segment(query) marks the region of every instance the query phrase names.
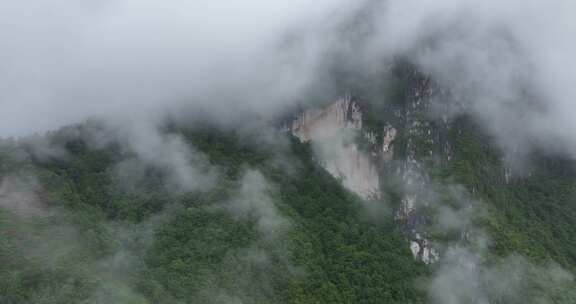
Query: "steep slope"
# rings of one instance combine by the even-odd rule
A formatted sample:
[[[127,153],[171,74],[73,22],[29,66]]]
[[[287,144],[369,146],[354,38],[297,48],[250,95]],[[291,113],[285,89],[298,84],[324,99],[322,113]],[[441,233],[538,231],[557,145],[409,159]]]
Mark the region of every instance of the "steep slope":
[[[275,145],[250,144],[261,134],[248,135],[232,131],[220,131],[212,126],[198,126],[192,129],[173,130],[209,158],[210,164],[219,168],[220,176],[211,190],[196,192],[176,192],[163,186],[167,182],[161,171],[148,169],[136,188],[124,188],[112,173],[131,156],[115,145],[102,149],[94,149],[81,138],[51,137],[68,152],[66,159],[14,158],[26,154],[20,147],[3,147],[2,176],[4,182],[11,176],[29,176],[37,180],[38,190],[26,188],[47,210],[39,215],[25,215],[18,210],[2,209],[0,224],[3,232],[0,249],[0,259],[9,262],[0,267],[0,299],[2,303],[357,303],[422,303],[424,295],[413,282],[427,270],[413,259],[401,234],[390,219],[369,220],[366,216],[359,199],[350,193],[313,161],[309,145],[287,140],[293,169],[283,169],[283,162],[278,163]]]
[[[305,142],[310,141],[318,147],[315,155],[321,164],[336,178],[341,178],[344,185],[365,199],[383,197],[393,206],[395,221],[403,230],[410,244],[413,255],[427,264],[438,261],[444,240],[436,235],[434,212],[446,202],[438,202],[439,189],[448,185],[461,185],[474,200],[482,201],[479,213],[490,213],[481,222],[480,226],[488,229],[493,241],[490,248],[498,254],[520,253],[540,261],[555,261],[570,269],[574,268],[571,223],[576,220],[572,215],[574,197],[572,192],[576,176],[572,161],[541,153],[531,160],[537,164],[530,174],[512,176],[511,169],[498,149],[497,144],[484,134],[470,116],[449,117],[441,111],[453,101],[449,93],[411,67],[398,65],[393,72],[391,82],[395,83],[395,87],[388,87],[388,94],[374,94],[362,87],[354,91],[357,98],[346,97],[331,103],[322,110],[313,109],[305,111],[295,120],[291,129],[293,135]],[[330,149],[344,156],[339,159],[341,163],[361,163],[357,161],[361,157],[364,170],[333,164],[323,151]],[[374,183],[363,183],[364,187],[354,186],[353,180],[373,179]],[[339,139],[327,144],[323,141],[327,135]],[[352,150],[356,154],[338,152]],[[369,192],[379,196],[368,196]]]
[[[572,273],[576,270],[576,205],[576,170],[572,161],[542,152],[533,154],[531,171],[514,175],[493,141],[467,116],[431,115],[450,95],[411,67],[398,67],[389,80],[393,84],[384,95],[368,93],[350,86],[351,93],[323,107],[304,109],[281,132],[267,126],[226,128],[209,123],[169,123],[143,145],[145,152],[131,150],[123,137],[93,121],[22,141],[3,140],[0,145],[0,303],[513,303],[574,303],[576,297]]]
[[[422,212],[430,202],[423,195],[429,183],[425,166],[428,161],[434,159],[437,163],[451,159],[451,146],[445,135],[448,128],[448,122],[440,125],[425,116],[435,92],[430,81],[408,67],[401,68],[397,70],[396,81],[406,83],[395,96],[380,96],[381,100],[370,100],[352,99],[349,95],[337,100],[322,109],[308,109],[299,114],[290,126],[291,133],[303,142],[312,142],[318,159],[325,169],[336,178],[341,179],[344,186],[365,199],[379,199],[391,180],[398,180],[402,185],[400,205],[395,208],[395,219],[401,224],[411,243],[410,247],[414,256],[428,264],[438,260],[438,253],[432,247],[426,235],[426,218]],[[373,104],[377,104],[378,108],[374,109]]]
[[[324,109],[309,109],[299,114],[297,118],[293,121],[290,129],[293,135],[303,142],[313,142],[317,150],[321,164],[331,175],[342,180],[344,187],[356,193],[365,199],[376,198],[381,195],[378,168],[367,153],[361,150],[355,140],[355,136],[365,136],[369,140],[375,140],[374,134],[362,134],[362,113],[358,104],[346,96],[334,102]]]

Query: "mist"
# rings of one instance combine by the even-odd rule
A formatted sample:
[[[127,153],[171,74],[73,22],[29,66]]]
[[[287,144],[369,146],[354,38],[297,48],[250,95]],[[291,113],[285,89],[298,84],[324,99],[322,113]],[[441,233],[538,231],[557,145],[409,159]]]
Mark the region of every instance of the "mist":
[[[539,303],[572,302],[575,296],[573,292],[574,273],[549,259],[538,261],[516,253],[499,254],[494,251],[495,239],[494,231],[485,222],[494,220],[496,216],[487,203],[471,193],[461,185],[430,180],[426,182],[418,182],[419,187],[407,187],[402,191],[404,195],[412,195],[418,208],[430,214],[429,220],[423,229],[423,237],[433,239],[429,244],[435,253],[433,260],[429,265],[431,271],[429,276],[416,284],[427,293],[427,303],[438,304],[480,303]],[[421,174],[413,170],[413,179],[427,180],[426,176],[416,176]]]
[[[64,0],[44,0],[39,3],[27,0],[0,4],[0,48],[0,106],[2,110],[0,136],[19,136],[52,129],[90,117],[137,116],[142,112],[160,114],[178,106],[204,107],[225,117],[242,110],[270,114],[291,103],[302,101],[308,89],[322,86],[323,70],[331,55],[340,54],[342,60],[362,73],[368,74],[400,56],[408,59],[452,94],[458,106],[455,112],[473,114],[510,154],[522,154],[534,148],[547,148],[571,157],[576,155],[576,142],[573,137],[576,90],[573,85],[576,68],[570,56],[576,52],[576,24],[571,16],[576,4],[566,0],[540,1],[457,1],[453,0],[365,1],[326,0],[311,3],[303,1],[181,1],[169,4],[134,0],[83,2]],[[370,25],[360,38],[343,35],[342,28],[354,28],[354,20],[360,18]]]
[[[81,278],[88,278],[93,285],[88,286],[81,284],[75,286],[77,292],[85,294],[87,298],[83,303],[149,303],[146,299],[133,288],[135,276],[146,268],[142,259],[153,243],[155,229],[169,219],[174,208],[170,208],[140,223],[114,222],[95,223],[87,220],[81,224],[73,218],[79,216],[62,207],[59,202],[52,202],[47,190],[42,187],[39,178],[34,174],[22,172],[0,177],[0,216],[3,226],[2,237],[9,240],[6,244],[16,244],[7,269],[20,266],[23,262],[29,271],[33,270],[40,277],[52,274],[59,274],[66,278],[66,282],[61,290],[54,290],[40,284],[31,299],[32,303],[50,303],[70,297],[70,283]],[[10,303],[10,297],[15,296],[8,291],[0,297]],[[91,216],[98,219],[101,214],[94,211]],[[94,241],[94,233],[105,237]],[[87,232],[86,226],[99,232]]]
[[[218,175],[217,168],[211,168],[205,156],[178,136],[161,131],[162,119],[177,112],[182,122],[201,109],[221,120],[242,120],[246,112],[272,117],[287,106],[306,101],[309,90],[334,89],[328,82],[327,65],[340,64],[350,66],[356,73],[374,75],[399,58],[408,61],[450,93],[450,115],[470,114],[496,140],[508,160],[517,164],[535,150],[576,158],[576,63],[572,58],[576,52],[576,2],[568,0],[483,0],[434,0],[345,1],[183,0],[163,2],[149,0],[85,1],[63,0],[20,0],[0,2],[0,137],[24,137],[38,158],[67,158],[66,151],[48,144],[41,138],[25,137],[96,117],[105,120],[108,128],[116,130],[96,145],[112,141],[122,144],[134,157],[120,165],[121,180],[137,181],[143,165],[158,168],[168,176],[168,181],[177,191],[211,190]],[[542,288],[548,283],[573,281],[572,275],[555,266],[545,271],[519,257],[491,258],[484,247],[468,243],[469,239],[446,244],[427,290],[432,303],[459,303],[472,299],[479,301],[491,298],[516,299],[525,288],[523,279],[539,272],[544,278],[536,284]],[[270,201],[267,182],[257,171],[249,171],[243,178],[239,196],[225,209],[238,218],[253,217],[263,238],[245,250],[246,265],[267,265],[270,253],[260,248],[279,244],[291,224]],[[45,214],[28,191],[17,191],[21,181],[8,179],[0,184],[0,207],[32,217]],[[458,209],[441,206],[434,229],[446,234],[470,230],[485,235],[472,221],[480,212],[465,205]],[[353,27],[358,17],[364,21],[361,36],[351,37],[343,34],[342,28]],[[235,302],[235,295],[224,294],[225,301]],[[334,146],[323,151],[336,158]],[[336,53],[340,62],[331,61]],[[15,198],[25,204],[14,204]]]
[[[209,105],[209,109],[230,111],[234,108],[253,108],[265,113],[289,100],[294,100],[312,77],[323,46],[319,33],[342,12],[348,13],[351,4],[341,1],[290,2],[253,0],[247,1],[180,1],[168,4],[149,0],[96,1],[44,0],[40,1],[26,1],[0,3],[0,45],[2,52],[0,59],[0,106],[2,110],[0,136],[18,136],[47,130],[95,116],[132,116],[139,113],[158,113],[178,104]]]
[[[498,142],[510,159],[526,156],[533,149],[574,157],[576,153],[576,142],[573,135],[576,91],[574,84],[576,67],[571,59],[576,50],[576,24],[573,17],[576,5],[573,1],[556,0],[550,1],[465,1],[445,0],[429,1],[386,1],[373,15],[375,31],[367,47],[369,61],[382,56],[401,56],[416,64],[418,68],[451,93],[455,114],[471,114]]]

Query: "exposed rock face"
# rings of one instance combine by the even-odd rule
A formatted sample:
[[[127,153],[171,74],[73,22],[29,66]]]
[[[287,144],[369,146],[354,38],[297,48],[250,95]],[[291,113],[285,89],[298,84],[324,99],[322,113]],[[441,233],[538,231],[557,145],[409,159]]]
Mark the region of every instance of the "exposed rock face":
[[[394,142],[398,135],[398,130],[389,123],[385,124],[382,133],[378,134],[372,130],[364,130],[362,122],[363,114],[360,105],[349,97],[345,97],[337,100],[323,109],[309,109],[299,114],[289,127],[292,134],[303,142],[312,142],[317,159],[329,173],[341,180],[345,187],[365,199],[378,198],[381,194],[381,179],[382,173],[379,168],[394,159]],[[410,247],[414,256],[426,263],[432,263],[438,259],[438,255],[432,247],[423,230],[426,220],[421,209],[426,204],[422,189],[426,187],[426,179],[417,160],[416,145],[412,137],[423,135],[422,124],[415,118],[421,102],[410,104],[404,109],[396,111],[402,116],[404,132],[409,135],[405,148],[406,154],[397,167],[396,175],[402,179],[405,186],[400,206],[395,213],[395,219],[403,227],[410,242]],[[371,153],[360,149],[357,140],[359,136],[375,148],[381,136],[381,147],[373,149]]]
[[[404,133],[404,155],[399,159],[401,164],[397,168],[397,174],[401,179],[404,186],[401,204],[395,213],[395,218],[402,226],[411,244],[410,248],[414,256],[427,264],[436,262],[439,258],[439,254],[429,239],[427,229],[429,222],[425,212],[432,202],[432,197],[430,187],[430,179],[422,162],[423,158],[433,159],[440,163],[450,161],[452,151],[450,142],[445,138],[450,122],[446,119],[435,124],[426,119],[422,119],[422,115],[428,113],[431,105],[430,100],[443,95],[430,80],[415,73],[411,73],[408,77],[411,84],[406,94],[404,106],[399,110],[402,123],[401,127]]]
[[[364,198],[368,199],[380,196],[379,183],[379,175],[376,167],[365,153],[359,150],[357,144],[349,144],[335,149],[341,150],[336,152],[336,157],[325,160],[323,164],[328,172],[337,178],[341,179],[344,186]]]
[[[368,199],[380,196],[380,179],[377,166],[368,153],[361,151],[354,139],[362,130],[362,113],[358,104],[349,97],[344,97],[336,101],[324,109],[312,109],[304,111],[293,121],[291,130],[292,134],[304,142],[312,141],[319,161],[330,174],[337,178],[342,180],[343,185],[363,198]],[[367,136],[375,141],[375,136]]]
[[[438,252],[434,249],[428,240],[423,238],[417,233],[414,233],[414,239],[410,243],[410,247],[411,251],[415,258],[418,258],[426,264],[431,264],[439,260],[439,256]]]
[[[291,123],[290,130],[292,134],[303,142],[312,142],[319,161],[329,173],[341,180],[345,187],[366,199],[381,197],[381,182],[385,181],[384,176],[391,175],[401,180],[403,186],[400,205],[394,212],[394,218],[404,231],[414,257],[428,264],[438,261],[439,256],[428,236],[427,229],[429,222],[425,212],[431,203],[429,194],[430,182],[422,159],[431,159],[439,163],[449,162],[452,157],[451,143],[446,139],[450,123],[447,118],[434,122],[429,119],[423,119],[430,109],[430,99],[441,97],[443,93],[428,79],[415,71],[410,71],[402,76],[409,84],[402,103],[391,104],[386,110],[388,119],[382,117],[383,129],[379,131],[373,127],[363,126],[363,114],[361,105],[349,97],[339,99],[323,109],[311,109],[304,111]],[[371,147],[363,151],[359,145],[360,140]]]
[[[304,142],[337,136],[343,129],[362,130],[362,114],[359,105],[351,100],[351,98],[347,96],[336,101],[324,109],[310,109],[302,112],[292,124],[292,134]]]
[[[410,248],[415,258],[421,259],[424,263],[428,264],[438,261],[439,255],[427,236],[428,219],[424,211],[430,206],[430,200],[434,198],[429,191],[429,182],[428,177],[424,172],[418,162],[411,160],[404,163],[399,169],[398,175],[400,174],[404,187],[400,205],[395,212],[395,219],[403,228],[411,244]]]
[[[397,130],[389,124],[384,127],[383,139],[382,150],[382,157],[384,161],[389,161],[393,159],[394,153],[393,149],[392,148],[392,143],[396,138],[397,134]]]

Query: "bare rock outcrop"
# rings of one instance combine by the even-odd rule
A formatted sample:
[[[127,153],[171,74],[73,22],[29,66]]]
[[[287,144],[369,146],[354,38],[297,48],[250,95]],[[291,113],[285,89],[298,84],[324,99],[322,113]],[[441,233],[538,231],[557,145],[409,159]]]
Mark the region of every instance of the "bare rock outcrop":
[[[340,179],[345,187],[365,199],[380,197],[380,179],[377,165],[366,152],[361,150],[354,139],[362,130],[362,113],[359,105],[348,96],[337,100],[323,109],[310,109],[300,113],[292,123],[291,130],[292,134],[303,142],[312,142],[318,159],[324,168],[336,178]]]

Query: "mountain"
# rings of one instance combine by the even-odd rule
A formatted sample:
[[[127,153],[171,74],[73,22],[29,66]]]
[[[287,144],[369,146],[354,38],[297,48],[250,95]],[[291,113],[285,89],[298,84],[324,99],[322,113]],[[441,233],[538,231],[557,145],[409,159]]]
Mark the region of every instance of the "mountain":
[[[450,92],[410,65],[400,64],[392,68],[382,93],[379,79],[341,83],[339,96],[290,110],[278,119],[258,119],[229,126],[206,119],[166,121],[160,130],[151,132],[138,128],[128,135],[103,121],[89,121],[42,135],[0,142],[0,303],[438,303],[576,303],[576,292],[572,274],[576,269],[576,174],[573,161],[540,150],[530,154],[531,167],[516,167],[474,118],[465,114],[449,115],[447,109],[454,101]]]

